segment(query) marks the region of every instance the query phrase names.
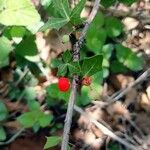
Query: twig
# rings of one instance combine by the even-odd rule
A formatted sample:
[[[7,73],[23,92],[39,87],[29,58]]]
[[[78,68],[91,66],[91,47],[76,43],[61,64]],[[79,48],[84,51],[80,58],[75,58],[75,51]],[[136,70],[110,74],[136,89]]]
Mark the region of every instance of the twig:
[[[85,112],[79,107],[75,105],[74,108],[75,112],[76,111],[87,118],[88,120],[96,126],[106,135],[117,141],[126,147],[132,150],[143,150],[139,147],[136,147],[132,144],[121,138],[115,134],[107,128],[92,117]]]
[[[65,122],[63,136],[62,141],[61,150],[67,150],[67,146],[69,139],[69,134],[72,121],[73,109],[76,97],[77,89],[77,85],[78,87],[77,82],[79,77],[75,75],[73,78],[72,88],[71,93],[69,99],[69,101],[67,111]],[[86,34],[89,27],[89,26],[94,18],[99,8],[99,6],[100,0],[95,0],[95,2],[92,10],[85,24],[85,26],[82,31],[81,35],[79,39],[75,44],[73,48],[73,61],[75,62],[79,61],[80,57],[80,52],[79,52],[84,40]]]
[[[9,140],[4,142],[0,142],[1,147],[3,145],[7,145],[14,141],[17,137],[19,137],[21,133],[26,129],[22,128],[17,132],[17,133],[12,136]]]
[[[115,93],[109,98],[107,99],[108,103],[108,104],[112,104],[114,102],[118,100],[130,91],[131,89],[132,88],[141,82],[142,82],[147,79],[148,76],[150,76],[150,68],[148,69],[141,75],[133,82],[126,88],[124,89],[116,96],[115,97],[113,96]]]

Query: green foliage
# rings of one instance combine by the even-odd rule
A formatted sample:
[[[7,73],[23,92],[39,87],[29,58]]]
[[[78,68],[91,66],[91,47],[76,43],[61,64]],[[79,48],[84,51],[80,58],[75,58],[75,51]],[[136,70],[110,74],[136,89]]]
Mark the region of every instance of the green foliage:
[[[58,145],[61,141],[61,138],[58,136],[50,136],[52,137],[47,137],[47,140],[45,145],[44,148],[45,149],[51,148]]]
[[[106,7],[106,8],[111,6],[115,4],[116,2],[116,0],[101,0],[101,4],[105,7]]]
[[[82,75],[85,76],[92,76],[93,75],[102,69],[102,62],[103,58],[102,55],[98,55],[91,57],[83,60],[82,69],[81,68],[82,72]]]
[[[117,4],[115,3],[120,2],[127,5],[130,5],[137,1],[138,0],[101,0],[101,4],[105,7],[107,8],[111,6]]]
[[[20,26],[25,26],[33,24],[39,21],[40,19],[40,17],[37,11],[34,7],[31,1],[29,0],[0,0],[1,7],[0,8],[0,23],[7,26],[17,25]]]
[[[0,127],[0,141],[2,141],[6,140],[6,133],[4,128],[2,127]]]
[[[74,24],[77,24],[82,23],[82,19],[80,17],[81,11],[83,10],[86,0],[82,0],[77,4],[73,10],[71,10],[71,6],[70,8],[68,0],[53,0],[52,3],[51,7],[50,8],[53,15],[54,13],[54,16],[49,18],[49,20],[38,30],[43,31],[44,31],[48,29],[55,29],[59,30],[62,27],[70,22]],[[54,9],[54,11],[51,10]]]
[[[39,14],[30,0],[0,0],[0,21],[1,27],[0,31],[1,35],[0,40],[0,68],[5,67],[9,65],[9,58],[16,61],[16,71],[21,72],[27,66],[31,75],[17,87],[13,85],[8,95],[10,99],[17,100],[22,96],[24,101],[27,105],[29,111],[22,114],[16,119],[24,128],[32,128],[35,133],[41,128],[51,125],[54,132],[61,128],[64,125],[54,122],[52,114],[46,114],[40,110],[41,105],[37,98],[37,93],[34,86],[36,85],[41,74],[45,76],[46,69],[54,69],[54,73],[58,76],[63,76],[67,77],[72,81],[73,75],[79,75],[81,79],[85,76],[92,76],[92,80],[91,87],[86,86],[82,86],[80,94],[77,94],[77,105],[84,106],[91,102],[91,100],[99,98],[102,89],[101,85],[104,78],[108,77],[109,73],[125,73],[129,71],[138,71],[142,69],[144,64],[144,60],[130,49],[122,45],[117,43],[119,37],[120,38],[124,35],[123,30],[123,26],[120,19],[110,16],[106,16],[102,12],[98,12],[92,23],[91,23],[86,35],[84,44],[80,52],[81,56],[80,60],[76,62],[73,62],[73,56],[71,50],[66,50],[56,58],[52,60],[51,64],[48,63],[41,59],[36,44],[36,32],[41,31],[46,31],[43,35],[43,39],[50,33],[45,30],[50,30],[54,29],[58,30],[62,28],[67,29],[66,33],[62,33],[65,35],[60,35],[59,39],[62,44],[68,44],[72,39],[72,34],[80,31],[75,29],[83,24],[84,26],[84,18],[81,18],[81,13],[85,6],[86,0],[80,0],[76,6],[72,9],[69,0],[42,0],[40,1],[42,8],[42,14]],[[61,109],[65,109],[70,95],[70,90],[67,92],[62,92],[58,89],[57,84],[51,84],[44,89],[47,94],[46,100],[48,107],[52,107],[60,103],[61,103]],[[127,5],[130,5],[137,0],[102,0],[101,2],[104,7],[108,7],[113,5],[117,2],[121,2]],[[47,141],[44,149],[47,149],[57,145],[61,142],[61,137],[52,136],[47,138]],[[5,122],[8,118],[9,113],[4,103],[0,100],[0,122]],[[2,123],[0,127],[0,141],[4,141],[6,138],[6,133]],[[116,148],[113,144],[110,149],[114,149]],[[36,84],[33,83],[35,78],[36,78]],[[47,20],[45,24],[45,20]]]
[[[134,71],[138,71],[142,69],[144,64],[144,61],[142,57],[138,57],[135,53],[131,51],[132,50],[128,48],[121,45],[122,44],[117,44],[116,47],[116,53],[118,54],[116,54],[118,61],[124,65],[125,66]]]
[[[46,89],[46,90],[50,98],[58,99],[63,100],[66,102],[68,101],[70,93],[70,91],[66,92],[65,93],[60,91],[58,88],[57,84],[53,84],[49,85]]]
[[[102,47],[105,42],[106,38],[106,30],[103,28],[102,27],[104,24],[104,18],[103,14],[99,12],[94,19],[88,30],[86,37],[87,44],[88,48],[94,51],[98,52]],[[99,32],[95,32],[95,30],[97,31]]]
[[[45,113],[39,110],[33,110],[29,112],[27,112],[18,117],[17,119],[23,127],[28,128],[30,128],[37,124],[41,127],[45,127],[49,125],[51,122],[53,118],[53,116],[49,114],[43,114]]]
[[[8,65],[9,63],[9,58],[8,57],[10,52],[12,51],[13,47],[12,47],[10,42],[6,37],[2,36],[1,38],[0,36],[0,53],[1,51],[0,58],[0,68]]]
[[[114,17],[106,17],[105,22],[106,27],[107,35],[112,38],[119,36],[122,32],[123,28],[123,26],[120,20]]]
[[[16,55],[23,58],[29,60],[27,61],[35,62],[39,62],[40,60],[39,56],[36,54],[38,54],[37,49],[35,42],[35,38],[34,36],[30,36],[26,38],[19,43],[16,47],[15,51]]]
[[[82,18],[81,20],[80,15],[85,5],[86,1],[87,0],[80,0],[78,4],[76,6],[72,11],[70,17],[72,23],[76,25],[76,24],[80,24],[82,22]]]
[[[8,111],[5,105],[1,100],[0,102],[0,121],[3,121],[7,119],[8,115]]]

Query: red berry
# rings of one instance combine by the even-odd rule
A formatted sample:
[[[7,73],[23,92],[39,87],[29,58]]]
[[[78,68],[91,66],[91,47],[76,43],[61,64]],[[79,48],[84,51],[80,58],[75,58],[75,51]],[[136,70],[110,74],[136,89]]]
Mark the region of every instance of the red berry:
[[[70,86],[70,80],[68,78],[62,77],[60,79],[59,77],[58,86],[59,90],[62,92],[67,92],[69,90]]]
[[[85,76],[82,80],[82,85],[89,86],[91,84],[92,80],[93,79],[89,76]]]

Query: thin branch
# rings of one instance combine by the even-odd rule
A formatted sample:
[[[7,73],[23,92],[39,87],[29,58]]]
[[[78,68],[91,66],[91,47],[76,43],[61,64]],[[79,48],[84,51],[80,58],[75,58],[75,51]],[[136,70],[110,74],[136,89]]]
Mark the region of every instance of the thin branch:
[[[73,109],[76,97],[77,90],[77,86],[78,86],[77,82],[79,78],[79,77],[75,75],[73,78],[71,94],[70,94],[68,106],[67,111],[65,122],[63,136],[62,141],[61,150],[67,150],[67,146],[69,139],[69,134],[72,121]],[[79,61],[80,57],[80,52],[79,52],[82,45],[84,41],[85,36],[89,27],[89,26],[94,18],[99,8],[99,6],[100,0],[95,0],[95,2],[92,10],[85,24],[85,26],[82,31],[81,35],[79,39],[75,44],[73,48],[73,61],[75,62]]]
[[[100,123],[92,117],[85,112],[79,107],[75,105],[74,107],[75,108],[73,109],[79,113],[84,116],[92,123],[98,128],[106,135],[117,141],[123,145],[131,150],[142,150],[142,148],[134,146],[134,145],[121,138],[115,134],[110,130],[102,124]]]
[[[22,128],[17,132],[15,132],[17,133],[13,135],[9,140],[4,142],[0,142],[0,146],[5,145],[7,145],[11,143],[17,139],[15,138],[18,138],[25,129],[23,128]]]
[[[114,97],[113,95],[115,95],[115,93],[109,98],[107,100],[109,104],[111,104],[116,101],[118,100],[130,91],[131,89],[132,88],[138,84],[142,82],[147,79],[150,75],[150,68],[148,69],[141,75],[133,82],[130,84],[129,85],[129,86],[121,91],[118,95]]]

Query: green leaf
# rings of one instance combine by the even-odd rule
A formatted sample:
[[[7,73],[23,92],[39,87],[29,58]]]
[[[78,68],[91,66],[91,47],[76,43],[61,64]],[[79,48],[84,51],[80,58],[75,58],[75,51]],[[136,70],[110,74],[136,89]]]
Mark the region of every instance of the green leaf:
[[[70,16],[69,18],[71,11],[68,0],[53,0],[53,4],[55,9],[59,12],[62,17],[67,19],[69,22],[70,18]]]
[[[120,0],[118,1],[127,5],[130,5],[137,1],[138,0]]]
[[[46,88],[46,90],[48,94],[51,98],[55,98],[59,100],[61,100],[68,101],[70,94],[70,90],[67,92],[63,92],[59,91],[58,86],[57,84],[52,84]]]
[[[116,0],[101,0],[101,5],[102,5],[107,8],[115,4],[116,2]]]
[[[30,0],[6,0],[1,7],[0,18],[0,23],[7,26],[17,25],[20,26],[25,26],[33,24],[39,21],[40,19],[40,17],[37,11]]]
[[[23,37],[25,35],[26,29],[24,27],[18,26],[13,26],[10,31],[10,32],[11,37]]]
[[[38,124],[42,127],[45,127],[49,125],[53,118],[52,115],[45,114],[45,113],[39,110],[34,110],[30,112],[27,112],[18,117],[17,119],[25,128],[29,128],[34,126],[34,125]]]
[[[60,66],[59,64],[57,75],[60,76],[65,76],[67,72],[67,64],[61,64]]]
[[[35,61],[35,62],[39,61],[39,58],[37,54],[38,54],[37,49],[35,42],[35,38],[34,36],[30,36],[25,39],[20,42],[22,43],[19,43],[16,47],[16,51],[15,49],[16,54],[20,56],[25,58],[26,59],[30,61]]]
[[[0,68],[8,65],[9,63],[9,61],[8,56],[11,51],[13,48],[11,45],[10,41],[5,37],[3,35],[0,39],[0,53],[1,51],[0,58]]]
[[[103,55],[103,56],[105,59],[109,59],[111,57],[112,53],[112,52],[114,48],[113,44],[107,44],[102,47],[102,51],[101,51]]]
[[[95,32],[95,27],[94,29],[93,27],[89,29],[86,36],[87,46],[88,48],[94,52],[94,53],[99,54],[101,49],[102,49],[102,47],[106,40],[106,31],[102,28],[97,30],[99,31]]]
[[[86,76],[91,76],[98,72],[102,69],[102,62],[103,58],[102,55],[95,55],[95,56],[88,58],[84,59],[83,62],[81,69],[83,75]]]
[[[98,12],[93,20],[91,25],[93,28],[94,30],[94,28],[99,29],[104,25],[104,16],[102,12]]]
[[[27,112],[23,114],[17,118],[17,121],[26,128],[30,128],[31,127],[36,123],[38,119],[38,115],[36,114],[39,114],[38,111],[33,111],[31,112]]]
[[[28,106],[30,111],[35,110],[39,110],[40,108],[40,103],[38,101],[32,100],[28,100]]]
[[[7,119],[8,113],[8,111],[5,105],[1,100],[0,103],[0,121],[2,121],[6,119]]]
[[[69,50],[68,50],[64,52],[62,57],[65,63],[70,62],[72,58],[72,56]]]
[[[71,75],[75,74],[79,75],[81,72],[81,70],[79,62],[71,62],[67,64],[69,69],[69,71]]]
[[[135,54],[133,53],[129,55],[127,59],[124,63],[128,68],[134,71],[138,71],[143,69],[144,63],[144,59],[141,57],[139,57]]]
[[[110,38],[116,37],[120,35],[122,33],[123,29],[123,25],[120,20],[114,17],[108,17],[105,19],[105,23],[107,34]]]
[[[79,2],[72,11],[70,17],[71,21],[75,24],[79,22],[80,22],[80,18],[79,20],[80,16],[80,15],[85,5],[86,1],[87,0],[80,0]]]
[[[55,58],[53,59],[52,60],[50,65],[52,68],[56,68],[63,63],[62,60],[58,59],[59,58]]]
[[[128,69],[121,63],[116,60],[116,61],[111,62],[110,68],[113,73],[127,73],[128,71]]]
[[[61,138],[58,136],[50,136],[52,137],[47,137],[47,139],[46,143],[44,147],[44,149],[47,149],[53,147],[57,145],[61,142]]]
[[[123,65],[134,71],[138,71],[142,69],[144,64],[144,59],[141,57],[139,57],[133,52],[132,51],[130,48],[125,47],[120,44],[117,44],[116,47],[116,54],[117,58],[120,63],[123,63]]]
[[[6,133],[3,127],[0,127],[0,141],[2,141],[6,140]]]
[[[39,122],[40,126],[44,128],[44,127],[48,126],[51,122],[53,118],[53,116],[49,114],[44,114],[42,111],[42,113],[39,117]]]
[[[57,29],[58,30],[66,24],[68,23],[68,20],[65,18],[51,18],[38,30],[40,31],[44,31],[48,29]]]
[[[102,68],[103,78],[107,78],[109,74],[109,70],[108,67],[104,67]]]

